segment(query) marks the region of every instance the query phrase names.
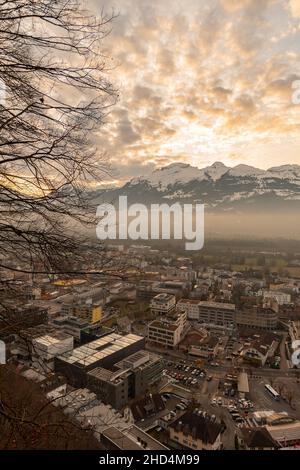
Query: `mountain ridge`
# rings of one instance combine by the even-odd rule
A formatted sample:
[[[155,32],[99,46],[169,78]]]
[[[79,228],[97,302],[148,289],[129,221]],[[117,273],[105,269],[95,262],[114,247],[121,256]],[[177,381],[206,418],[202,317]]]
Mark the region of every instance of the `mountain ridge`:
[[[114,201],[121,195],[127,195],[129,204],[138,202],[148,205],[154,203],[205,203],[207,210],[233,211],[238,210],[249,211],[275,210],[279,208],[286,210],[300,209],[300,165],[294,164],[282,165],[264,170],[251,166],[242,164],[231,167],[225,165],[221,162],[216,162],[211,165],[203,168],[199,168],[186,163],[173,163],[167,166],[156,169],[148,175],[133,178],[120,188],[100,190],[93,195],[95,202],[99,204],[102,198],[103,202]]]

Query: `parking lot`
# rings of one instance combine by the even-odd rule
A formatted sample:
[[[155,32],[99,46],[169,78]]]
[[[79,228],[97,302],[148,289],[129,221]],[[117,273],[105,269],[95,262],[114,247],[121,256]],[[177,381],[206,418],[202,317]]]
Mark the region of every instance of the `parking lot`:
[[[210,382],[213,380],[213,376],[211,374],[207,374],[203,368],[195,367],[187,364],[182,361],[181,362],[165,361],[164,366],[164,375],[169,377],[183,386],[191,387],[196,389],[203,388],[205,382]]]

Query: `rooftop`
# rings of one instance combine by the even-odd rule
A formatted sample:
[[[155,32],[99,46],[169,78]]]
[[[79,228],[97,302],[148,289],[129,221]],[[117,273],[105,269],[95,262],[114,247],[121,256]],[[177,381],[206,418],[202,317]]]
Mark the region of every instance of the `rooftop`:
[[[128,334],[124,336],[114,333],[101,337],[96,340],[77,348],[70,352],[61,355],[59,358],[64,361],[82,367],[86,367],[111,355],[112,354],[144,339],[143,337],[132,334]]]
[[[157,295],[152,299],[151,303],[167,303],[165,302],[175,301],[175,296],[171,294],[165,293],[161,293]]]
[[[246,443],[247,447],[252,448],[276,448],[276,449],[280,447],[276,441],[273,438],[267,429],[268,428],[263,427],[263,428],[241,428],[241,434],[245,443]]]
[[[184,304],[199,305],[200,301],[201,300],[193,299],[180,299],[177,304],[178,305]]]
[[[176,331],[178,328],[179,327],[174,324],[173,324],[166,322],[155,320],[149,324],[149,328],[156,328],[171,331]]]
[[[208,301],[199,301],[198,303],[200,308],[202,307],[209,308],[224,309],[232,311],[235,311],[235,306],[234,304],[218,302]]]
[[[135,426],[131,426],[131,427],[122,431],[113,426],[111,426],[103,431],[103,435],[113,443],[117,447],[122,450],[139,450],[143,449],[152,450],[169,450],[158,441],[146,433]]]
[[[201,411],[194,410],[193,412],[188,412],[183,415],[169,426],[177,432],[182,432],[183,434],[192,436],[196,440],[200,440],[205,443],[213,444],[216,440],[221,432],[223,426],[218,422],[214,420],[208,415]]]

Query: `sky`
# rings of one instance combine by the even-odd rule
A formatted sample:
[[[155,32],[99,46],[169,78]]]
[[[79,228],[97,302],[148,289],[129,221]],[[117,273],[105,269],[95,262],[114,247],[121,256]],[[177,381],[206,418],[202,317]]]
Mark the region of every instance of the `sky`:
[[[106,151],[113,168],[110,183],[121,183],[133,177],[145,174],[174,162],[185,162],[198,167],[205,167],[219,160],[229,166],[246,164],[265,169],[284,164],[300,164],[300,104],[293,103],[293,83],[300,78],[300,0],[89,0],[85,3],[93,12],[103,8],[109,13],[113,8],[118,15],[112,25],[112,31],[103,44],[104,53],[114,58],[109,77],[119,89],[119,101],[107,118],[105,127],[99,130],[97,142],[100,151]]]

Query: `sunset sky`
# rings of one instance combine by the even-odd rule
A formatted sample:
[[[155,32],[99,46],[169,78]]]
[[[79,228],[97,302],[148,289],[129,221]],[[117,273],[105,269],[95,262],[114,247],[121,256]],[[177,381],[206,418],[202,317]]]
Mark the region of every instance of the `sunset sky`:
[[[300,163],[300,106],[292,103],[292,83],[300,77],[300,0],[89,0],[91,9],[105,8],[108,12],[113,8],[119,13],[113,25],[113,31],[104,44],[107,54],[114,57],[115,69],[111,71],[111,79],[120,90],[120,100],[107,120],[107,126],[99,132],[99,148],[107,151],[113,165],[117,170],[114,179],[122,181],[174,162],[186,162],[201,168],[219,160],[230,166],[242,163],[265,168],[290,163]]]

